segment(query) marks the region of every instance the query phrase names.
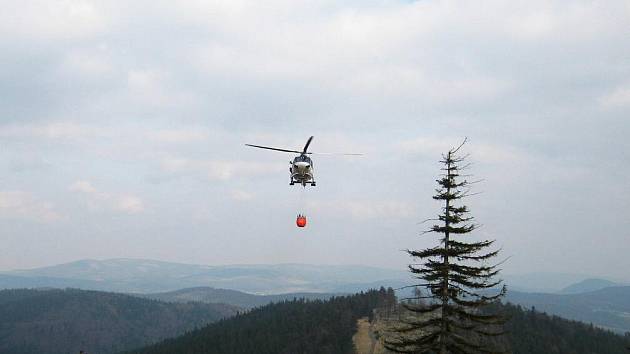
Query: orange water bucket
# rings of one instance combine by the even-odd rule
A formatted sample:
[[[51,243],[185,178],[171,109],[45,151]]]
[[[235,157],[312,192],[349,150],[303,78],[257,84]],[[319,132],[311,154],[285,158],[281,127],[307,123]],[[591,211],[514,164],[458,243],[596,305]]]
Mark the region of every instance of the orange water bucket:
[[[307,222],[307,220],[305,216],[303,215],[298,215],[297,219],[296,220],[296,224],[297,226],[302,228],[306,226]]]

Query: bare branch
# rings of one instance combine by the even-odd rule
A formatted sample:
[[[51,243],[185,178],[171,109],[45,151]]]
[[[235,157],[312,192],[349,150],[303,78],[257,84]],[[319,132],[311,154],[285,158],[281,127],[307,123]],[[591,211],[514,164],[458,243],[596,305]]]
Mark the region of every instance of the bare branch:
[[[466,137],[465,137],[461,144],[455,149],[450,151],[452,154],[457,153],[458,150],[466,143],[468,138]]]
[[[426,219],[422,221],[417,223],[418,224],[423,224],[429,221],[440,221],[439,217],[438,219],[430,218],[431,219]]]

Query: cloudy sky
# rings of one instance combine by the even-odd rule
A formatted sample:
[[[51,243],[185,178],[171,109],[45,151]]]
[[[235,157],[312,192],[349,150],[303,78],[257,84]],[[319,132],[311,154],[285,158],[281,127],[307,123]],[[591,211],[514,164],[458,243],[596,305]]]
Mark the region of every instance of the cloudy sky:
[[[430,245],[436,238],[418,236],[424,227],[417,222],[434,216],[440,208],[432,199],[440,154],[467,136],[472,172],[482,181],[468,202],[481,225],[477,237],[495,238],[508,259],[506,272],[558,271],[626,278],[630,263],[630,4],[626,1],[315,1],[160,1],[144,1],[1,1],[0,29],[0,270],[48,265],[87,258],[134,257],[203,264],[295,262],[321,264],[362,264],[399,268],[410,261],[400,250]],[[311,150],[363,152],[365,157],[318,157],[315,161],[317,188],[288,187],[288,155],[244,147],[244,142],[300,149],[309,135],[315,135]],[[298,211],[309,215],[309,227],[297,230],[294,223]]]

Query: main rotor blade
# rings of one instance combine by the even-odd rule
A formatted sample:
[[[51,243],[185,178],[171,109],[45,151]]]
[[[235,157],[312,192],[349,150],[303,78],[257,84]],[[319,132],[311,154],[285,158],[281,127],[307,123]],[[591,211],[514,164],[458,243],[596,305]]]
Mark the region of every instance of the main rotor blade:
[[[344,153],[326,152],[310,152],[307,154],[320,155],[333,155],[352,156],[362,156],[365,154],[361,153]]]
[[[253,147],[270,150],[285,152],[290,153],[294,153],[301,154],[302,152],[294,150],[290,150],[277,148],[263,146],[248,144],[244,144],[247,146]]]
[[[302,153],[305,154],[307,153],[307,150],[312,141],[314,137],[315,136],[311,136],[307,141],[305,145]]]

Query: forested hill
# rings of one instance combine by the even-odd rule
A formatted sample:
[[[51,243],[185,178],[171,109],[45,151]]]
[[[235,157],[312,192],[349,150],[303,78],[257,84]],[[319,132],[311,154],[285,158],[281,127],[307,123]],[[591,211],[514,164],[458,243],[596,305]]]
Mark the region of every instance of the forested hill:
[[[497,303],[490,306],[491,313],[499,313],[508,319],[504,327],[505,335],[487,339],[494,342],[493,346],[504,350],[509,353],[516,354],[630,354],[627,348],[630,347],[630,334],[622,336],[610,331],[599,328],[595,326],[554,316],[532,309],[525,309],[518,305]],[[400,328],[398,321],[399,317],[408,318],[410,314],[401,305],[395,308],[377,311],[376,318],[371,327],[371,338],[395,338],[397,333],[393,328]],[[389,352],[383,348],[381,344],[376,343],[377,350],[373,353],[385,354]],[[362,333],[362,338],[369,337]]]
[[[38,354],[77,353],[81,350],[91,353],[107,354],[130,349],[156,342],[165,338],[176,336],[193,329],[236,313],[236,307],[220,304],[172,304],[120,294],[78,290],[32,290],[21,289],[0,291],[0,353],[15,354]]]
[[[509,291],[506,298],[508,302],[519,304],[527,308],[535,307],[536,309],[566,318],[594,324],[621,333],[630,332],[630,298],[630,286],[621,286],[617,287],[610,287],[594,291],[575,294],[560,294],[526,293],[514,291]]]
[[[357,318],[371,317],[373,308],[385,308],[396,300],[392,292],[383,290],[344,297],[335,297],[328,301],[297,300],[272,304],[210,325],[177,338],[167,340],[152,346],[129,352],[126,354],[215,354],[232,353],[236,354],[257,353],[328,353],[332,354],[355,353],[351,339],[356,330]],[[590,325],[553,316],[514,305],[500,305],[500,312],[510,319],[505,327],[507,335],[498,339],[502,345],[510,347],[513,354],[623,354],[630,353],[626,348],[630,345],[630,335],[625,337]],[[372,333],[373,338],[384,334]],[[386,353],[382,347],[380,353]]]
[[[507,338],[510,343],[513,354],[563,354],[567,353],[578,354],[625,354],[630,353],[630,333],[624,337],[609,331],[601,329],[585,323],[568,320],[529,309],[525,310],[518,306],[509,304],[503,306],[503,313],[510,318],[505,327],[508,333]]]
[[[350,296],[334,297],[327,301],[315,300],[292,300],[268,305],[192,332],[178,338],[168,340],[153,346],[130,352],[136,354],[208,354],[213,353],[249,354],[253,353],[262,354],[289,354],[354,353],[352,340],[358,318],[371,316],[373,309],[395,302],[394,290],[379,289]]]
[[[273,295],[258,295],[250,294],[234,290],[220,289],[209,287],[195,287],[169,292],[150,294],[134,295],[167,302],[192,302],[215,303],[223,303],[232,305],[246,309],[267,305],[267,304],[302,298],[310,300],[314,300],[318,299],[325,300],[335,295],[331,293],[292,293]]]

